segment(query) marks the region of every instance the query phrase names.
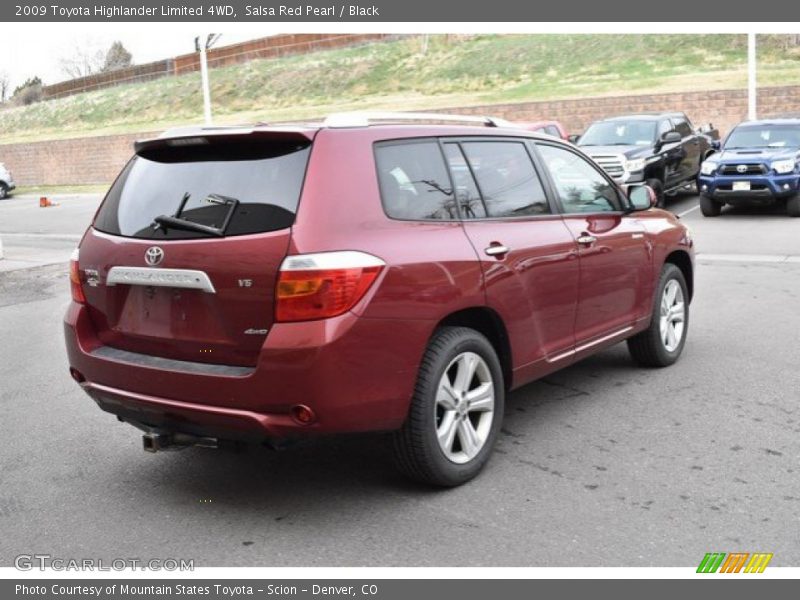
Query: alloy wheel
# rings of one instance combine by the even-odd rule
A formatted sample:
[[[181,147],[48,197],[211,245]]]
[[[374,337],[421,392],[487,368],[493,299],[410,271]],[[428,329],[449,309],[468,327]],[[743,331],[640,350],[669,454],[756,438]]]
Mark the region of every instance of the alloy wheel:
[[[475,458],[485,445],[490,434],[494,417],[495,399],[495,391],[494,384],[489,366],[481,356],[473,352],[464,352],[455,357],[444,371],[437,390],[435,409],[436,435],[441,449],[448,460],[458,464],[464,464]]]
[[[661,340],[667,352],[674,352],[680,345],[684,333],[686,314],[683,290],[677,280],[671,279],[667,283],[663,291],[660,308],[660,330]]]

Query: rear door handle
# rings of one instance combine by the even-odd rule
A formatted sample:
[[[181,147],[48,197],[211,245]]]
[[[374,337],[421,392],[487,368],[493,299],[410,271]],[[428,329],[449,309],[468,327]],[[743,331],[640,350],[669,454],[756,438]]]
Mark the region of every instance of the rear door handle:
[[[596,237],[588,234],[583,234],[575,240],[580,244],[585,245],[589,245],[596,242]]]
[[[506,254],[511,250],[507,246],[498,244],[494,244],[496,245],[491,245],[485,248],[485,254],[492,256],[498,256]]]

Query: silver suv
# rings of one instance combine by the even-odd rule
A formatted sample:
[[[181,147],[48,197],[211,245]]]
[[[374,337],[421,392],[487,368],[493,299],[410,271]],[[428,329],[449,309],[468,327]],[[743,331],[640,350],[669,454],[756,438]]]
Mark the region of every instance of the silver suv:
[[[0,163],[0,200],[6,198],[12,190],[16,188],[11,172],[7,169],[3,163]]]

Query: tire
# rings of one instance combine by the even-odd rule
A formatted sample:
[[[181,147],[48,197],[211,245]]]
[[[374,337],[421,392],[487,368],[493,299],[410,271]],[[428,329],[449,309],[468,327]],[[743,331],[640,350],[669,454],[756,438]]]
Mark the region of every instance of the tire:
[[[648,179],[644,182],[655,191],[656,199],[656,208],[665,208],[665,200],[664,185],[662,181],[654,178],[655,179]]]
[[[400,471],[414,480],[435,486],[452,487],[465,483],[476,476],[488,461],[501,427],[504,410],[505,389],[502,371],[498,357],[490,342],[477,331],[463,327],[444,327],[437,330],[430,341],[421,363],[414,393],[406,422],[393,438],[395,461]],[[473,392],[474,400],[471,408],[465,403],[470,395],[463,396],[458,393],[465,390]],[[459,376],[465,377],[474,364],[474,377],[464,385]],[[487,383],[491,383],[490,392],[494,397],[487,395]],[[447,386],[455,392],[455,396],[447,393]],[[472,445],[464,444],[463,439],[472,440]],[[476,402],[480,402],[480,409],[475,410]],[[475,394],[480,387],[484,393]],[[439,430],[444,438],[440,443]]]
[[[700,204],[701,212],[704,217],[716,217],[720,215],[722,208],[722,204],[706,196],[701,196],[700,200]]]
[[[689,298],[687,285],[682,272],[675,264],[667,263],[663,268],[657,285],[650,325],[648,329],[627,340],[629,351],[632,357],[639,365],[647,367],[666,367],[677,361],[684,347],[688,331],[689,321]],[[668,303],[674,314],[664,312]],[[679,302],[682,306],[681,312],[675,309]],[[672,333],[676,338],[671,337],[668,328],[672,328]]]
[[[4,183],[0,183],[0,200],[1,200],[5,199],[8,195],[8,190],[5,184]]]
[[[796,195],[788,199],[786,205],[786,209],[788,214],[792,217],[800,217],[800,196]]]

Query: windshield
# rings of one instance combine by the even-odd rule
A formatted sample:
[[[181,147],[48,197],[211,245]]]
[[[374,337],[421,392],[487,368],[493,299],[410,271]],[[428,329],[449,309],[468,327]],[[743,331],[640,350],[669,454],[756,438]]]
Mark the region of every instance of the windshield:
[[[767,148],[800,147],[800,125],[767,125],[763,126],[751,126],[736,128],[730,135],[725,145],[725,149],[748,148]]]
[[[596,123],[590,126],[579,141],[579,146],[631,145],[640,146],[649,146],[655,141],[656,121],[632,120],[630,121],[609,121]]]
[[[293,224],[310,149],[309,143],[220,142],[192,147],[164,147],[143,152],[132,159],[112,187],[98,213],[94,226],[97,230],[116,235],[147,239],[180,239],[206,237],[222,232],[227,236],[273,231],[289,227]],[[178,222],[166,220],[179,214]]]

